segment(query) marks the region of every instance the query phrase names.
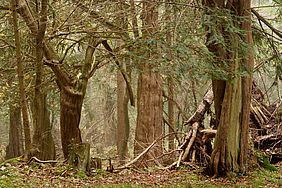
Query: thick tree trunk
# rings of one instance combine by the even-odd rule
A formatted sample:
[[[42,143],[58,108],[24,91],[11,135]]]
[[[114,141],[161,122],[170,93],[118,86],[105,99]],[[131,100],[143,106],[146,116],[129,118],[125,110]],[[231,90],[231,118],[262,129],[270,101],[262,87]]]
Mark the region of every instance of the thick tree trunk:
[[[139,75],[138,81],[137,122],[135,136],[134,154],[137,156],[139,154],[151,144],[155,140],[161,136],[163,132],[163,111],[162,88],[162,79],[160,73],[152,71],[153,66],[143,61],[142,67],[142,71]],[[145,1],[147,2],[143,2],[143,23],[142,34],[145,39],[149,39],[154,38],[153,34],[154,34],[157,28],[158,12],[157,2],[149,2]],[[162,154],[162,142],[158,142],[155,146],[140,159],[136,164],[142,167],[149,166],[161,162],[156,159]],[[151,44],[147,47],[151,49],[143,52],[147,55],[147,59],[153,59],[156,54],[154,51],[157,47],[156,43],[151,45]]]
[[[10,119],[9,138],[9,143],[6,149],[6,154],[5,158],[8,159],[12,158],[17,157],[23,154],[23,138],[22,134],[21,115],[21,110],[19,107],[15,107],[12,105],[10,105],[9,113]]]
[[[240,150],[239,145],[240,136],[239,132],[240,124],[241,99],[241,82],[240,84],[241,78],[236,79],[226,83],[226,86],[224,92],[224,97],[222,103],[220,117],[216,136],[215,140],[214,149],[212,154],[211,161],[212,173],[217,174],[231,175],[230,172],[238,172],[239,169],[238,158],[239,153],[237,152]],[[215,98],[219,96],[215,96]]]
[[[217,132],[210,165],[212,174],[216,176],[221,175],[231,176],[235,173],[245,173],[246,169],[246,162],[248,146],[248,128],[250,108],[250,102],[253,62],[253,57],[251,47],[250,48],[246,55],[239,54],[239,50],[242,40],[250,46],[252,45],[250,18],[250,0],[245,1],[241,0],[238,2],[217,0],[219,1],[206,1],[205,3],[212,8],[217,7],[224,9],[230,9],[231,13],[235,15],[233,19],[239,16],[243,16],[249,18],[249,20],[245,19],[239,24],[239,20],[233,20],[234,27],[239,27],[246,32],[243,34],[234,33],[221,29],[221,34],[224,35],[225,41],[228,45],[228,49],[224,49],[220,44],[212,44],[208,45],[209,50],[217,56],[218,63],[226,61],[229,62],[227,70],[232,77],[228,81],[220,80],[213,80],[213,86],[215,105]],[[250,74],[243,77],[235,72],[243,69],[242,67],[246,68]],[[215,33],[209,33],[208,38],[212,36]]]
[[[149,146],[151,143],[162,135],[163,123],[163,117],[162,115],[163,111],[162,88],[162,81],[161,77],[159,73],[150,72],[141,73],[139,77],[138,84],[138,91],[137,114],[137,123],[135,137],[134,153],[136,156]],[[149,152],[144,155],[142,159],[143,163],[140,161],[138,165],[143,166],[141,167],[148,166],[155,164],[156,160],[162,153],[162,142],[158,142]],[[151,162],[145,162],[150,161]]]
[[[82,104],[84,96],[79,93],[76,93],[64,88],[61,88],[60,95],[60,122],[61,136],[62,146],[65,159],[66,158],[68,158],[69,151],[69,148],[68,148],[70,144],[80,144],[82,141],[79,126],[81,115]]]

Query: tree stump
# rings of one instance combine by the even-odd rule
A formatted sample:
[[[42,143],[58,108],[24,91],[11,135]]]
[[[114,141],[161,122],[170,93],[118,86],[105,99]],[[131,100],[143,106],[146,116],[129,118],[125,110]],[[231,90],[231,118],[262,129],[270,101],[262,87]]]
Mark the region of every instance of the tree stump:
[[[69,152],[68,163],[76,167],[80,170],[86,172],[88,172],[90,169],[90,144],[88,143],[82,143],[78,144],[71,144],[69,150]]]

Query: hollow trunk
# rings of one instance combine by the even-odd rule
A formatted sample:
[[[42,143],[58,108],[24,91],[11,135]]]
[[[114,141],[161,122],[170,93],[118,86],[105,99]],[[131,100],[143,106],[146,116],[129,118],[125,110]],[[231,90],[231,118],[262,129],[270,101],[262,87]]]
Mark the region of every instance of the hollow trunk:
[[[19,107],[15,107],[12,105],[10,105],[9,113],[10,119],[9,138],[9,143],[7,147],[6,148],[6,154],[5,158],[8,159],[12,158],[17,157],[23,154],[23,138],[22,134],[21,115],[21,110]]]

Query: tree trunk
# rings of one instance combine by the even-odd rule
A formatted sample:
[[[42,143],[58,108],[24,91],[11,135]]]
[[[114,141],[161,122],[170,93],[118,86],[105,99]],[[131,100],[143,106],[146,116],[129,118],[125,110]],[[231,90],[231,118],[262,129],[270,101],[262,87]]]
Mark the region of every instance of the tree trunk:
[[[20,104],[22,112],[23,125],[24,131],[25,145],[25,149],[28,153],[28,151],[31,147],[31,140],[29,123],[28,114],[27,101],[25,92],[24,79],[24,73],[23,69],[21,53],[20,36],[19,32],[17,15],[16,8],[16,0],[12,0],[12,7],[13,13],[12,11],[13,19],[14,32],[15,38],[16,53],[17,65],[17,71],[19,83],[19,84]]]
[[[82,141],[79,126],[81,115],[82,104],[84,96],[78,93],[74,93],[66,89],[62,88],[61,87],[60,96],[60,108],[61,106],[60,115],[60,120],[61,138],[64,157],[67,158],[69,153],[68,151],[70,149],[68,148],[70,144],[80,144]]]
[[[168,114],[169,132],[170,136],[169,137],[169,151],[171,151],[175,149],[174,139],[175,137],[176,136],[171,133],[174,133],[175,129],[175,125],[174,110],[174,89],[173,82],[172,78],[169,78],[168,81]]]
[[[251,100],[252,88],[252,74],[249,75],[242,78],[242,116],[241,125],[240,130],[241,128],[240,152],[239,165],[240,163],[240,172],[242,173],[246,173],[247,169],[247,161],[248,151],[249,143],[248,145],[249,131],[249,124]],[[241,27],[245,32],[243,39],[249,46],[253,45],[252,29],[251,16],[251,0],[245,0],[244,2],[242,1],[242,6],[241,10],[242,10],[241,14],[245,17],[248,18],[242,22]],[[250,50],[249,54],[242,61],[242,63],[250,73],[252,73],[254,66],[254,56],[253,51]]]
[[[20,156],[23,154],[23,138],[22,134],[21,115],[21,108],[10,105],[9,113],[10,117],[9,139],[9,143],[7,147],[6,148],[6,154],[5,158],[8,159]]]
[[[125,161],[128,151],[128,147],[129,131],[129,124],[128,109],[128,105],[129,99],[127,91],[126,84],[122,75],[120,72],[117,72],[117,136],[116,134],[117,142],[117,150],[121,166],[122,165],[126,162]]]
[[[49,112],[47,109],[46,99],[46,95],[43,90],[44,87],[43,82],[43,41],[45,34],[46,27],[47,21],[47,0],[41,0],[41,8],[38,32],[35,38],[36,48],[35,47],[36,55],[36,74],[35,81],[34,102],[34,106],[33,115],[34,125],[33,146],[38,152],[36,157],[42,160],[49,160],[55,158],[55,147],[51,131]],[[39,14],[39,10],[37,8],[37,14]],[[35,7],[39,7],[38,3]]]
[[[126,158],[128,154],[128,143],[130,127],[129,121],[128,110],[129,95],[127,85],[121,72],[121,70],[118,70],[117,73],[117,126],[116,130],[117,150],[120,165],[124,165],[125,163]],[[119,5],[119,9],[124,11],[123,12],[121,17],[119,20],[120,24],[124,29],[128,30],[128,26],[129,22],[128,20],[128,16],[126,12],[127,8],[125,4],[125,0],[121,0]],[[126,65],[130,62],[128,58],[122,58],[120,61],[120,65],[122,70],[127,70],[128,66]],[[135,15],[132,15],[132,20],[134,36],[138,33],[138,30],[136,34],[135,21]],[[134,10],[135,6],[133,2],[129,2],[131,3],[131,11]],[[130,76],[130,71],[127,71],[129,74]]]
[[[88,143],[82,143],[78,144],[73,144],[69,145],[69,152],[68,163],[72,164],[72,165],[77,167],[80,170],[85,172],[89,172],[90,170],[90,144]]]
[[[163,132],[163,116],[162,83],[162,79],[159,72],[152,71],[153,65],[143,62],[141,67],[142,71],[139,75],[138,81],[137,122],[135,136],[134,154],[137,156],[155,140],[161,136]],[[157,3],[153,2],[143,2],[143,16],[142,14],[143,23],[142,34],[145,39],[149,40],[153,38],[153,35],[156,30],[158,17]],[[138,161],[137,165],[141,167],[151,166],[152,165],[159,162],[156,158],[162,154],[162,142],[158,142],[151,150],[144,155],[142,159]],[[151,49],[143,52],[147,57],[147,59],[153,59],[156,54],[154,52],[158,46],[155,44],[149,44],[147,48]]]
[[[219,0],[217,1],[206,1],[206,5],[212,8],[230,9],[233,18],[233,27],[239,27],[246,32],[242,34],[229,32],[223,29],[227,26],[222,23],[221,33],[224,37],[227,44],[228,42],[228,50],[219,44],[211,43],[208,46],[209,50],[217,56],[217,63],[222,63],[228,61],[228,67],[223,71],[228,71],[231,76],[228,81],[222,80],[213,80],[213,88],[215,105],[217,132],[213,151],[210,164],[211,172],[214,176],[223,175],[231,176],[235,173],[245,173],[246,169],[246,162],[248,146],[248,128],[250,108],[250,102],[253,62],[253,57],[251,47],[246,54],[241,55],[238,49],[242,47],[240,44],[245,43],[251,46],[252,42],[251,32],[250,9],[250,0],[229,1],[226,2]],[[248,69],[249,75],[243,77],[236,72],[244,68]],[[235,20],[237,16],[244,16],[243,21]],[[215,34],[210,32],[208,35],[208,40]]]
[[[163,123],[163,117],[162,115],[163,111],[162,88],[162,80],[159,73],[150,72],[146,72],[139,75],[138,84],[138,90],[137,113],[137,121],[135,137],[134,153],[136,156],[149,146],[151,143],[162,135]],[[154,164],[156,158],[162,154],[162,145],[159,141],[150,151],[143,156],[142,160],[144,163],[139,162],[140,167],[150,166]],[[149,160],[152,162],[145,162]]]
[[[111,92],[109,87],[107,87],[105,88],[104,101],[104,138],[104,142],[103,146],[107,147],[115,145],[116,141],[116,126],[114,108],[114,103],[115,101],[113,100]]]
[[[93,63],[93,55],[96,48],[100,43],[99,43],[91,37],[89,35],[89,42],[86,51],[85,55],[84,64],[81,69],[81,76],[77,79],[76,77],[72,77],[63,69],[56,63],[60,58],[53,48],[47,42],[43,40],[43,53],[46,59],[46,64],[48,64],[52,70],[56,77],[57,84],[60,89],[60,116],[61,138],[64,156],[66,159],[68,156],[68,145],[71,143],[81,143],[81,136],[79,128],[79,125],[83,100],[86,92],[86,89],[89,78],[93,75],[91,71]],[[20,14],[34,36],[35,36],[43,30],[47,21],[45,16],[41,17],[42,21],[38,26],[38,21],[35,19],[27,1],[23,0],[15,0],[17,3],[17,9],[19,14]],[[97,67],[94,67],[93,72],[95,72]]]

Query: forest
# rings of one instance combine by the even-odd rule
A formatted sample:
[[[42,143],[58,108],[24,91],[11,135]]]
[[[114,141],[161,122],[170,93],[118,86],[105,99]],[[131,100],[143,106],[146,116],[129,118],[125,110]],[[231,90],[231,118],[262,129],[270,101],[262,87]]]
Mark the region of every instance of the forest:
[[[282,187],[282,0],[83,0],[0,0],[0,153],[0,187],[181,187]]]

